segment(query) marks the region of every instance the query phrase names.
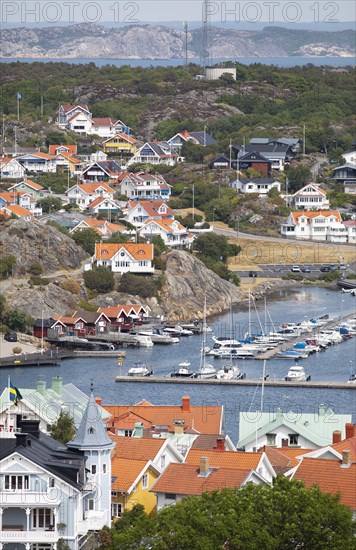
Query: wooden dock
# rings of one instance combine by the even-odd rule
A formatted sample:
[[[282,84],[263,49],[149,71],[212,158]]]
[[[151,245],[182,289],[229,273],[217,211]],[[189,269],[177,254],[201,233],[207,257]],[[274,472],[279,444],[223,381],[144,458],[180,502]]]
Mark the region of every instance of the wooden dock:
[[[115,381],[121,383],[150,383],[171,384],[216,385],[239,386],[261,386],[263,381],[259,380],[245,379],[239,380],[228,380],[206,379],[159,377],[140,377],[119,376],[115,377]],[[356,390],[356,384],[337,382],[293,382],[282,380],[268,380],[264,382],[264,386],[275,387],[302,388],[317,389],[343,389]]]
[[[4,368],[15,367],[50,365],[55,365],[59,363],[62,359],[71,358],[75,355],[70,351],[49,350],[41,354],[41,353],[14,355],[6,357],[0,359],[0,368]]]

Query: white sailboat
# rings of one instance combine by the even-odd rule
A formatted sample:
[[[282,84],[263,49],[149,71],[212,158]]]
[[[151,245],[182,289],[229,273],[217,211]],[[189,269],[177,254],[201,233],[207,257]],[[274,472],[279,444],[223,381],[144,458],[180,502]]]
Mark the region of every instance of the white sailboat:
[[[206,325],[206,297],[204,303],[204,311],[203,330],[202,334],[203,334],[202,344],[201,351],[200,368],[194,375],[195,378],[208,379],[216,378],[216,369],[211,364],[206,362],[206,356],[205,352],[206,348],[206,332],[204,328]]]

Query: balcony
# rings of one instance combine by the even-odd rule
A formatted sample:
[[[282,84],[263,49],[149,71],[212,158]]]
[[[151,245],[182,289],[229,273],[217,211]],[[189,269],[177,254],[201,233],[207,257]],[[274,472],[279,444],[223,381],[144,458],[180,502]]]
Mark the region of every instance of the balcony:
[[[15,526],[3,526],[3,529],[0,533],[0,539],[2,543],[53,543],[58,542],[59,534],[57,530],[53,531],[37,530],[27,531],[17,530]]]
[[[86,511],[85,514],[85,519],[77,522],[77,527],[78,533],[86,533],[89,531],[96,531],[102,529],[105,524],[107,524],[107,518],[105,512],[97,511]]]
[[[61,498],[60,491],[51,488],[50,490],[41,492],[25,490],[11,491],[4,490],[0,491],[0,505],[14,506],[23,508],[27,506],[33,506],[46,505],[52,507],[59,506],[61,502]]]

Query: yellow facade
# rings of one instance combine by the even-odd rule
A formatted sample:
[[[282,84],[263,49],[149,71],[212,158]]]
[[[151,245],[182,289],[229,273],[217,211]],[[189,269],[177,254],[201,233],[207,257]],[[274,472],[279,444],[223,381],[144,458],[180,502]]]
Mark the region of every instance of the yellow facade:
[[[131,143],[123,138],[121,137],[114,137],[104,143],[104,152],[107,153],[111,152],[128,154],[132,155],[136,153],[137,149],[136,143]]]
[[[150,515],[156,510],[156,504],[157,500],[155,494],[149,491],[156,480],[160,475],[150,468],[148,468],[143,476],[141,476],[133,490],[129,493],[118,492],[118,496],[112,496],[112,503],[117,503],[121,504],[121,513],[131,509],[136,504],[141,504],[144,508],[147,514]],[[144,477],[147,476],[147,485],[144,487]]]

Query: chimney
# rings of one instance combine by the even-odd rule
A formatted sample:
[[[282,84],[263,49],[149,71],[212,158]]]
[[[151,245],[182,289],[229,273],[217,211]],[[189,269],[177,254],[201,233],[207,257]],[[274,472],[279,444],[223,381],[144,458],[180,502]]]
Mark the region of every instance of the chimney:
[[[36,386],[36,390],[43,396],[46,389],[46,381],[44,381],[38,380]]]
[[[199,475],[203,476],[207,476],[209,471],[209,458],[207,457],[200,457],[200,464],[199,471]]]
[[[184,433],[184,427],[185,421],[183,420],[175,420],[173,421],[174,429],[174,435],[183,435]]]
[[[52,390],[58,394],[58,395],[62,395],[62,379],[60,376],[56,376],[52,378]]]
[[[325,414],[325,408],[323,404],[320,404],[319,407],[319,416],[324,416]]]
[[[346,423],[345,426],[345,438],[348,439],[349,439],[355,436],[356,434],[356,427],[354,424],[350,423]]]
[[[134,437],[137,438],[142,438],[143,436],[143,428],[144,426],[142,422],[136,422],[135,424]]]
[[[342,460],[341,467],[344,468],[349,468],[351,463],[350,458],[350,450],[345,450],[343,451],[342,452]]]
[[[39,438],[40,430],[39,426],[40,424],[40,420],[34,419],[21,419],[18,424],[18,428],[20,429],[22,433],[26,434],[30,434],[34,437]]]
[[[190,396],[182,396],[182,411],[186,412],[190,412]]]
[[[216,450],[221,451],[225,451],[225,438],[220,437],[216,439],[218,440],[217,441]]]
[[[335,430],[332,435],[333,435],[332,439],[332,443],[335,444],[341,442],[342,438],[342,432],[339,430]]]
[[[102,398],[100,397],[96,397],[95,400],[96,404],[101,407],[102,405]]]

